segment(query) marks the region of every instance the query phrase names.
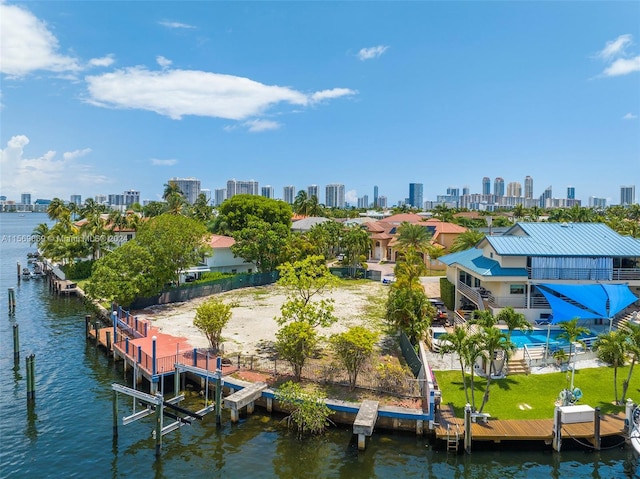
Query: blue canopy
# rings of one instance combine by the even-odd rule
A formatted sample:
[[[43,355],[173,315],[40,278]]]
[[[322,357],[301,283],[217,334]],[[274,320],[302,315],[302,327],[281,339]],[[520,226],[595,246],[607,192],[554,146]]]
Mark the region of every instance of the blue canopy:
[[[576,317],[583,319],[606,319],[610,318],[639,299],[632,293],[627,284],[545,284],[536,285],[545,297],[552,309],[553,324],[560,322],[567,321]]]

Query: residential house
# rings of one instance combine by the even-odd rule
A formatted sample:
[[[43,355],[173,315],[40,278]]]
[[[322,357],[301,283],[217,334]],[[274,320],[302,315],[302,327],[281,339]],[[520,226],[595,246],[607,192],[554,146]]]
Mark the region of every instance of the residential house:
[[[387,261],[395,262],[399,253],[397,246],[397,229],[402,223],[407,222],[413,224],[419,224],[427,229],[432,235],[431,242],[433,246],[441,248],[450,248],[458,235],[468,230],[458,225],[446,222],[436,219],[429,219],[425,220],[422,216],[410,213],[402,213],[391,216],[379,221],[369,222],[365,225],[369,231],[372,242],[372,250],[370,256],[370,260]]]
[[[439,260],[447,265],[447,278],[455,287],[455,309],[487,309],[496,314],[503,308],[510,306],[524,314],[530,322],[537,322],[547,318],[553,313],[543,291],[549,292],[545,285],[627,284],[630,292],[637,296],[640,292],[640,241],[631,237],[623,236],[601,223],[518,223],[499,236],[487,236],[472,249],[443,256]]]
[[[205,263],[209,271],[231,273],[255,273],[257,269],[254,263],[244,261],[242,258],[234,256],[231,250],[231,246],[236,243],[232,237],[212,234],[208,240],[208,244],[211,248],[211,252],[205,259]]]

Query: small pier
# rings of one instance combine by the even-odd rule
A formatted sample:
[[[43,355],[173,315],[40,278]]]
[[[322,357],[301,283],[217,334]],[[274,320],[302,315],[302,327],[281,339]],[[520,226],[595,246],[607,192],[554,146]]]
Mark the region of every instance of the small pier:
[[[239,414],[241,409],[246,406],[248,415],[249,414],[253,413],[255,401],[262,396],[262,392],[266,390],[268,386],[265,382],[256,382],[224,398],[224,407],[229,409],[231,414],[231,421],[235,423],[239,421]]]
[[[366,437],[370,437],[372,434],[377,420],[379,403],[377,401],[367,400],[363,400],[353,425],[353,433],[358,436],[358,450],[364,450],[366,445]]]

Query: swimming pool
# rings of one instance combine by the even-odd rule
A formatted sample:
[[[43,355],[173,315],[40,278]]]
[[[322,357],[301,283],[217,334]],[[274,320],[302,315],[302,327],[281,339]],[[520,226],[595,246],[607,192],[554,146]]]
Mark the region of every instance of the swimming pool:
[[[532,331],[525,332],[517,330],[513,331],[511,336],[511,340],[518,348],[522,348],[525,345],[529,347],[539,345],[546,345],[547,339],[548,329],[535,329]],[[558,337],[563,333],[563,329],[553,329],[550,331],[549,342],[550,346],[554,347],[565,346],[569,343],[564,339]],[[437,328],[433,328],[433,336],[435,340],[442,334],[446,332],[445,328]],[[588,334],[582,335],[578,339],[592,338],[597,336],[596,333],[590,332]],[[503,330],[506,334],[508,330]]]

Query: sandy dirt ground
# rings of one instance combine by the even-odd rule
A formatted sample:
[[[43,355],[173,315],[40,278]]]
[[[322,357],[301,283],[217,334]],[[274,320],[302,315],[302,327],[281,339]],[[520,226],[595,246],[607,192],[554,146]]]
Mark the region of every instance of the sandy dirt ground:
[[[271,285],[269,286],[242,289],[216,295],[226,303],[239,305],[232,308],[232,318],[223,330],[224,353],[261,354],[269,354],[278,328],[275,318],[280,315],[280,308],[286,299],[286,291],[280,287]],[[376,298],[386,298],[388,287],[378,282],[365,282],[335,290],[317,298],[330,298],[334,300],[335,314],[340,320],[328,328],[321,328],[321,334],[325,336],[342,332],[351,327],[371,320],[370,315],[366,313],[368,305]],[[196,309],[207,297],[184,302],[150,307],[134,313],[141,319],[149,320],[164,333],[187,338],[191,347],[205,348],[209,345],[205,337],[193,324]],[[423,282],[428,297],[439,297],[439,285],[438,278],[426,278]]]

